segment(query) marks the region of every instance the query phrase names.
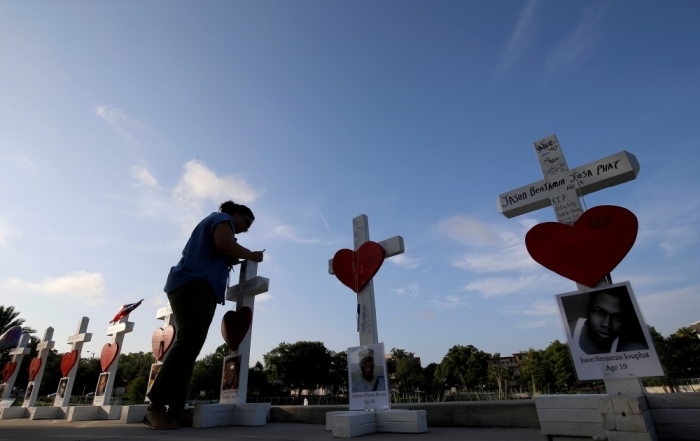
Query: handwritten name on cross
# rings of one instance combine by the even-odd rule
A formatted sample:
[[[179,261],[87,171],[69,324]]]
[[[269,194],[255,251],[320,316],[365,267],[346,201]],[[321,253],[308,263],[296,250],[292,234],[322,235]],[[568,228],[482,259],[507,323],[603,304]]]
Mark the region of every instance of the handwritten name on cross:
[[[510,218],[552,205],[558,222],[572,225],[583,213],[579,197],[606,188],[636,179],[641,168],[635,156],[626,150],[569,171],[556,135],[554,134],[534,142],[533,145],[545,179],[500,195],[497,204],[499,212]],[[605,383],[609,393],[640,395],[644,394],[645,390],[639,378],[606,379]],[[596,284],[596,288],[605,286],[612,283],[610,275]],[[576,283],[578,290],[586,290],[590,288]]]
[[[51,326],[46,329],[40,344],[38,342],[36,349],[38,353],[37,358],[40,362],[39,368],[34,379],[31,383],[34,385],[30,393],[26,396],[22,407],[34,407],[40,391],[40,387],[48,354],[53,349],[55,342],[52,341],[54,330]]]
[[[269,291],[269,279],[257,275],[258,263],[248,260],[241,261],[239,272],[239,284],[227,288],[226,300],[235,301],[237,313],[242,307],[249,307],[254,314],[255,296]],[[247,386],[253,323],[252,321],[245,336],[239,345],[238,349],[232,352],[232,355],[241,357],[239,369],[239,382],[238,393],[233,396],[232,403],[246,403],[247,393]]]
[[[20,339],[17,346],[9,351],[9,355],[12,355],[12,360],[8,363],[14,363],[14,368],[12,373],[7,380],[5,390],[0,398],[5,399],[9,398],[21,366],[24,356],[30,353],[30,348],[27,347],[30,340],[30,335],[25,333],[21,335]]]
[[[554,134],[533,143],[544,175],[544,179],[499,195],[497,202],[498,211],[508,218],[528,213],[552,205],[559,222],[571,225],[582,213],[579,197],[610,187],[636,179],[641,168],[635,156],[626,150],[579,167],[569,170],[558,141]]]
[[[63,398],[59,397],[58,392],[53,406],[62,407],[68,406],[70,399],[77,371],[82,350],[83,344],[91,341],[92,334],[87,332],[89,321],[89,317],[83,317],[79,320],[75,335],[68,336],[67,343],[71,345],[71,351],[75,350],[77,354],[75,362],[66,376],[68,379]]]
[[[374,289],[372,279],[357,293],[357,301],[359,313],[358,322],[358,331],[360,335],[360,345],[374,344],[379,342],[378,337]],[[354,250],[357,251],[360,246],[370,240],[368,221],[368,217],[363,214],[353,219],[353,228]],[[385,253],[385,259],[405,252],[404,241],[401,236],[396,236],[378,243],[383,249]],[[334,274],[332,266],[333,259],[330,259],[328,273]]]
[[[111,345],[116,345],[116,353],[113,352],[109,354],[102,353],[100,357],[114,357],[106,372],[108,373],[107,380],[103,395],[99,396],[95,395],[93,405],[97,406],[110,403],[110,399],[112,394],[114,381],[116,376],[119,358],[122,348],[124,338],[126,333],[132,332],[134,328],[134,322],[128,322],[129,314],[123,317],[115,324],[108,327],[106,335],[112,337],[111,341]]]

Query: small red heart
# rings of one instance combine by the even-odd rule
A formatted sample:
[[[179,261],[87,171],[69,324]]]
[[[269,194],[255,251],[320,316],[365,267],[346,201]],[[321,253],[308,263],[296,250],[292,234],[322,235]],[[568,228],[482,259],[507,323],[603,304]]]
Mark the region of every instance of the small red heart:
[[[40,358],[35,358],[31,360],[29,367],[29,381],[31,382],[35,380],[35,378],[39,371],[42,364],[42,359]]]
[[[357,293],[373,278],[380,268],[385,258],[385,253],[382,247],[375,242],[369,241],[361,245],[356,252],[349,249],[341,249],[334,256],[332,264],[334,273],[339,280],[345,285]]]
[[[613,270],[623,259],[632,247],[636,239],[638,228],[638,220],[631,211],[617,206],[603,205],[589,209],[571,226],[562,223],[550,222],[538,224],[528,231],[525,240],[527,249],[534,260],[555,273],[589,287],[593,286]]]
[[[74,349],[70,352],[64,354],[61,360],[61,370],[63,377],[66,377],[75,364],[78,358],[77,350]]]
[[[249,307],[243,307],[236,311],[227,311],[223,317],[221,328],[222,335],[227,345],[232,351],[236,351],[247,333],[252,323],[253,313]]]
[[[102,369],[102,372],[106,372],[113,362],[117,359],[119,352],[119,344],[115,342],[113,343],[108,343],[104,345],[101,352],[100,361]]]
[[[16,362],[12,361],[8,361],[4,366],[2,370],[2,374],[3,382],[7,382],[14,372],[16,368]]]
[[[176,331],[173,325],[168,325],[162,328],[157,328],[152,335],[152,349],[156,361],[161,361],[175,340]]]

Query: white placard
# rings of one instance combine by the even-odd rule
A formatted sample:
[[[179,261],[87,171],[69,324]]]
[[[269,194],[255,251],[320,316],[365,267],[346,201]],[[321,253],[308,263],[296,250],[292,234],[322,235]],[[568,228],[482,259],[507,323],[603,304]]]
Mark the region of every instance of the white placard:
[[[105,372],[100,374],[96,388],[95,394],[93,402],[93,405],[100,406],[104,404],[105,395],[108,384],[110,374],[107,372]]]
[[[384,343],[372,344],[349,348],[347,352],[348,362],[348,375],[350,394],[350,410],[365,410],[369,409],[386,410],[390,408],[389,391],[386,369]]]
[[[150,391],[156,378],[159,373],[162,366],[162,362],[157,362],[153,364],[152,363],[151,368],[149,374],[149,379],[148,381],[146,395]],[[146,402],[150,402],[146,396]]]
[[[9,398],[5,399],[1,399],[0,402],[0,409],[9,408],[10,408],[16,399],[14,398]]]
[[[664,376],[664,373],[647,327],[640,311],[629,282],[624,282],[589,291],[579,291],[556,295],[559,311],[578,380],[588,380],[616,378]]]
[[[23,407],[27,407],[31,396],[35,386],[35,382],[32,381],[28,383],[23,402]]]
[[[239,392],[240,380],[240,367],[242,359],[242,355],[230,355],[224,358],[222,376],[219,404],[231,404],[238,403],[240,396]]]

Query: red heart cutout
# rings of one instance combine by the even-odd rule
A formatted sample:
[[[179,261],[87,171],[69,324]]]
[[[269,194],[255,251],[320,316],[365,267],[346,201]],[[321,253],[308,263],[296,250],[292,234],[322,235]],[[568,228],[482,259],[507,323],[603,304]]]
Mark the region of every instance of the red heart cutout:
[[[8,361],[4,366],[2,370],[2,372],[3,382],[7,382],[14,372],[16,368],[16,362],[12,361]]]
[[[119,344],[115,342],[113,343],[108,343],[104,345],[101,352],[100,361],[102,369],[102,372],[106,372],[113,362],[117,359],[119,351]]]
[[[152,348],[156,361],[161,361],[175,340],[176,331],[173,325],[168,325],[162,328],[157,328],[152,335]]]
[[[31,360],[29,367],[29,381],[31,382],[35,380],[35,378],[39,371],[42,364],[42,359],[40,358],[35,358]]]
[[[341,249],[334,256],[332,265],[334,274],[345,285],[357,293],[373,278],[380,268],[385,258],[385,253],[382,247],[375,242],[369,241],[361,245],[356,252],[349,249]]]
[[[63,377],[66,377],[72,368],[75,364],[78,358],[77,350],[73,350],[64,354],[61,360],[61,370]]]
[[[252,323],[253,313],[249,307],[243,307],[236,311],[227,311],[223,317],[221,328],[222,335],[227,345],[232,351],[236,351],[247,333]]]
[[[617,206],[603,205],[589,209],[571,226],[554,222],[550,222],[538,224],[528,231],[525,240],[527,249],[534,260],[555,273],[589,287],[593,286],[613,270],[623,259],[632,247],[636,239],[638,228],[638,220],[631,211]]]

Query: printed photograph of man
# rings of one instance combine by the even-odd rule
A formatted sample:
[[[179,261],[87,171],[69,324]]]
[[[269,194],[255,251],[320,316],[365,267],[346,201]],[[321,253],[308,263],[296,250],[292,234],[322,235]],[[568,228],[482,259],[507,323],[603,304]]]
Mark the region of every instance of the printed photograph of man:
[[[28,385],[24,398],[28,401],[30,398],[33,391],[34,385],[33,381],[32,383],[31,381]]]
[[[384,375],[376,375],[375,372],[374,349],[370,348],[361,348],[358,354],[359,362],[360,377],[352,383],[351,392],[362,392],[385,391],[386,389],[385,379]],[[383,367],[380,372],[383,374]]]
[[[240,363],[242,358],[243,357],[239,356],[227,358],[225,361],[223,373],[222,390],[233,390],[239,388],[239,379]]]
[[[151,388],[157,376],[160,371],[162,364],[153,364],[152,366],[151,364],[151,369],[149,377],[149,380],[147,388],[147,393]]]
[[[109,373],[102,373],[99,377],[97,388],[95,394],[95,396],[103,396],[105,393],[109,376]]]
[[[6,391],[7,385],[6,383],[2,383],[1,385],[0,383],[0,397],[2,397]]]
[[[57,392],[57,397],[60,398],[64,398],[66,393],[68,378],[62,378],[59,383],[58,389]]]
[[[577,344],[584,353],[590,355],[642,350],[649,349],[633,304],[625,286],[620,286],[613,288],[606,288],[588,293],[564,297],[562,301],[568,323],[572,344]]]

